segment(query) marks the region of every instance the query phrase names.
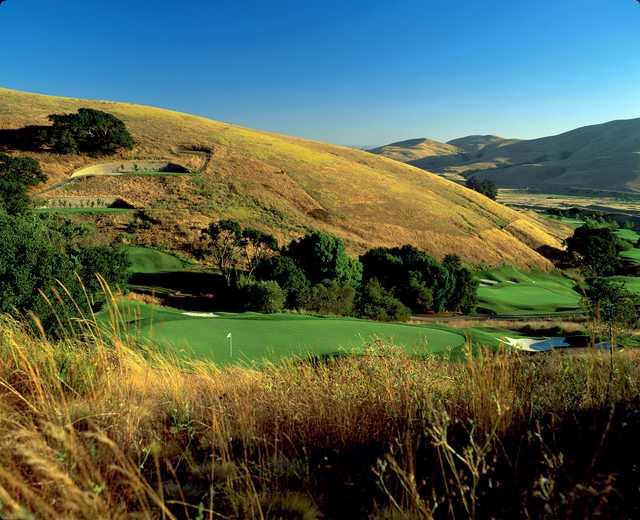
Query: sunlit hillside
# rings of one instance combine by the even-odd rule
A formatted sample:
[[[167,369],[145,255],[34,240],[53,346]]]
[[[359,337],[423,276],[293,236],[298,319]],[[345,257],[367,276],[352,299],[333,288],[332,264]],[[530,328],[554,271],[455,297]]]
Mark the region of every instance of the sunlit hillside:
[[[445,146],[452,149],[443,149],[441,153],[426,154],[420,157],[409,157],[413,147],[396,143],[393,147],[393,153],[388,153],[385,146],[372,151],[406,162],[429,171],[447,175],[478,176],[491,179],[501,187],[528,188],[550,191],[573,189],[586,189],[624,191],[640,191],[640,119],[614,121],[576,129],[559,135],[529,140],[509,140],[494,136],[471,136],[450,141]]]
[[[47,124],[47,114],[73,112],[82,106],[108,111],[125,121],[137,142],[135,149],[118,157],[101,158],[44,153],[9,151],[37,157],[49,178],[48,188],[35,196],[41,200],[121,197],[137,208],[144,208],[158,217],[152,239],[171,248],[211,220],[224,216],[271,231],[281,239],[295,237],[310,228],[321,228],[344,238],[352,251],[357,253],[370,246],[411,243],[439,257],[455,252],[470,262],[547,267],[549,263],[534,250],[543,245],[559,246],[558,238],[546,223],[493,202],[479,194],[427,172],[399,162],[358,150],[248,129],[204,118],[146,106],[45,96],[0,89],[0,129],[11,129],[33,124]],[[64,184],[77,169],[108,161],[169,160],[192,169],[192,174],[167,176],[137,175],[88,177]],[[121,228],[129,216],[102,217],[103,221],[112,217]]]

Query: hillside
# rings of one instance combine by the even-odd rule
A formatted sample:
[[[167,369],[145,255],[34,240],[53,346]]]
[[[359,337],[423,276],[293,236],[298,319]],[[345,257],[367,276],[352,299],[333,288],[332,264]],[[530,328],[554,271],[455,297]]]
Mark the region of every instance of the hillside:
[[[252,130],[203,118],[161,109],[131,104],[82,100],[30,94],[0,88],[0,130],[45,123],[48,114],[71,112],[83,106],[107,111],[124,120],[138,143],[135,149],[115,157],[62,156],[52,153],[14,152],[37,157],[50,178],[48,188],[35,195],[44,203],[91,201],[120,197],[137,208],[144,208],[149,216],[149,226],[131,232],[129,213],[93,216],[102,230],[113,233],[130,232],[124,239],[177,250],[193,239],[198,230],[213,219],[225,216],[273,232],[280,240],[292,238],[311,228],[321,228],[344,238],[354,254],[372,246],[411,243],[440,258],[448,253],[457,253],[469,262],[494,264],[511,263],[526,267],[549,267],[549,263],[533,249],[545,244],[559,246],[557,238],[544,222],[491,201],[456,184],[402,163],[353,149]],[[122,161],[121,171],[126,172],[125,161],[165,161],[189,167],[194,173],[164,175],[99,175],[102,163]],[[76,170],[93,166],[94,175],[75,178],[65,184]]]
[[[518,142],[520,140],[514,139],[507,139],[493,135],[473,135],[448,141],[448,145],[454,146],[468,154],[475,153],[491,148],[497,148]]]
[[[429,157],[456,154],[461,152],[456,146],[424,138],[402,141],[369,150],[372,153],[378,154],[396,160],[404,162],[409,162]]]
[[[472,136],[451,141],[447,144],[457,148],[457,153],[445,153],[406,161],[415,166],[444,175],[456,174],[464,176],[475,175],[492,179],[501,187],[518,188],[530,188],[552,192],[556,191],[584,189],[631,192],[640,191],[640,119],[614,121],[585,127],[558,135],[530,140],[507,140],[493,136]]]

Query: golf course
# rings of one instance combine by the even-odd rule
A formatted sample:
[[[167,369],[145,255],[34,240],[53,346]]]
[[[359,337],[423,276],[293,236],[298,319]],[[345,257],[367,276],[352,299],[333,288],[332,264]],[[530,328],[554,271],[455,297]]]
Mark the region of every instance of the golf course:
[[[128,246],[126,250],[130,264],[129,271],[133,273],[142,273],[146,274],[153,273],[158,273],[170,271],[178,271],[187,268],[190,264],[186,261],[179,258],[171,254],[160,251],[150,248],[139,246]]]
[[[477,273],[480,284],[478,290],[478,311],[486,313],[522,315],[529,314],[551,314],[561,312],[579,311],[581,296],[573,288],[574,282],[558,272],[532,272],[526,273],[514,267],[504,266],[499,268],[481,271]]]
[[[338,355],[359,353],[379,340],[404,348],[411,355],[420,355],[458,351],[464,344],[466,339],[463,332],[440,327],[378,322],[352,318],[324,317],[286,313],[269,315],[256,313],[189,313],[170,308],[123,300],[117,303],[121,321],[125,322],[130,333],[143,342],[147,340],[171,353],[190,358],[211,360],[219,364],[253,364],[267,361],[272,362],[287,358],[329,357]],[[104,312],[103,319],[108,320],[108,312]],[[496,342],[487,336],[487,342]]]

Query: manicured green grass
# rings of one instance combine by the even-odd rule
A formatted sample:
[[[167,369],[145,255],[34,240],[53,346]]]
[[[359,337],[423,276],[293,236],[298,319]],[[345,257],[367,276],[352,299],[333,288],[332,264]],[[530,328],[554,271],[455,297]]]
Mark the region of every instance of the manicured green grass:
[[[495,269],[478,272],[477,277],[480,281],[480,286],[478,290],[478,311],[487,311],[498,314],[542,314],[578,310],[580,303],[581,297],[573,288],[573,281],[557,272],[535,272],[525,273],[513,267],[502,267]]]
[[[640,235],[636,231],[629,229],[619,229],[614,232],[618,238],[625,240],[634,244],[640,239]]]
[[[561,223],[569,225],[577,228],[581,226],[586,222],[582,219],[556,216],[557,215],[548,215],[543,214],[552,220],[561,222]]]
[[[135,246],[131,246],[127,248],[127,253],[131,264],[129,270],[134,273],[157,273],[171,271],[178,271],[190,266],[189,263],[173,255],[150,248]]]
[[[630,291],[639,295],[640,295],[640,277],[626,276],[615,276],[608,278],[614,281],[623,282],[626,288]]]
[[[626,251],[622,251],[619,256],[624,259],[632,261],[634,263],[640,263],[640,249],[636,248],[631,249]]]
[[[425,326],[391,323],[383,323],[351,318],[321,317],[292,314],[265,315],[254,313],[233,314],[229,313],[217,313],[215,317],[203,317],[189,316],[175,309],[154,306],[135,302],[121,301],[119,308],[125,320],[129,323],[130,331],[139,338],[149,340],[167,350],[191,358],[212,360],[219,364],[238,363],[251,364],[293,357],[306,358],[310,356],[322,357],[361,352],[378,338],[402,347],[412,355],[423,355],[429,353],[444,353],[461,349],[466,340],[464,332],[437,326]],[[230,332],[233,337],[233,357],[227,336]],[[489,334],[482,338],[489,344],[496,344]]]

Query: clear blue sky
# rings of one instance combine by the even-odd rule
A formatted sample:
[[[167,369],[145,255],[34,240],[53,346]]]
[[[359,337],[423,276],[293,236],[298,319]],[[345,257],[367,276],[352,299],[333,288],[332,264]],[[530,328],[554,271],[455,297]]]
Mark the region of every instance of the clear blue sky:
[[[173,108],[251,127],[350,145],[375,145],[406,138],[427,137],[444,140],[475,133],[496,133],[504,136],[537,137],[611,119],[640,117],[640,4],[635,0],[200,0],[168,2],[164,0],[7,0],[0,8],[0,86],[59,95],[137,102]]]

